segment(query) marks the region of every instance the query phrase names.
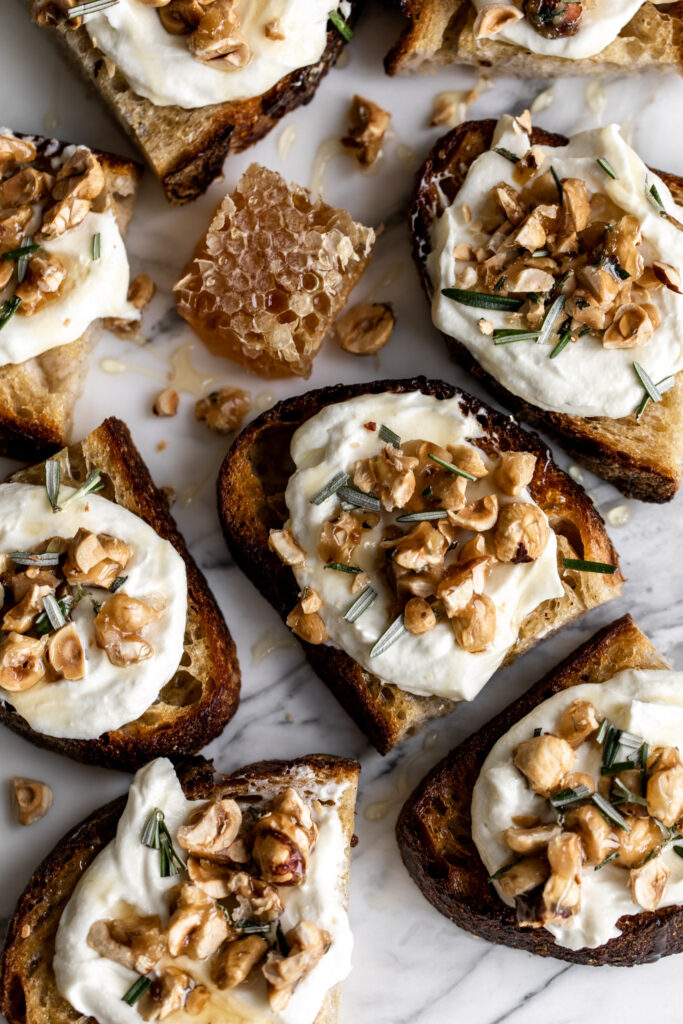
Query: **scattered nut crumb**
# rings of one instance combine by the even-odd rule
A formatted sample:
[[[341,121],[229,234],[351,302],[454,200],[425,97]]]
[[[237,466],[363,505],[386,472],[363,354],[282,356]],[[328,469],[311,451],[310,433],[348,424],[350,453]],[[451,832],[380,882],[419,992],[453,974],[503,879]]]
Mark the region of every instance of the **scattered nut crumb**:
[[[160,452],[165,450],[167,448],[167,444],[168,444],[166,440],[161,440],[157,443],[156,448],[156,450]]]
[[[286,38],[280,18],[269,21],[264,27],[264,33],[267,38],[274,41],[284,41]]]
[[[391,115],[379,105],[356,94],[353,98],[349,112],[349,134],[341,139],[343,145],[352,151],[360,164],[365,167],[372,165],[379,155],[384,137],[390,121]]]
[[[10,797],[13,814],[20,825],[30,825],[43,818],[53,804],[53,794],[51,788],[43,782],[20,777],[12,777],[10,784]]]
[[[487,336],[492,336],[494,328],[494,323],[484,318],[480,318],[478,321],[478,327],[481,333]]]
[[[353,307],[338,319],[335,325],[341,346],[344,350],[357,355],[375,354],[389,341],[395,325],[395,317],[391,305],[383,303],[363,303]]]
[[[472,220],[472,216],[470,208],[468,204],[463,204],[461,209],[462,211],[463,219],[466,224],[470,224],[471,220]]]
[[[471,246],[467,243],[460,243],[453,248],[453,255],[456,260],[462,260],[468,262],[472,260],[472,251]]]
[[[179,397],[178,392],[170,388],[165,388],[156,397],[153,407],[154,414],[158,416],[168,417],[177,415],[179,403]]]
[[[251,397],[249,393],[239,388],[227,386],[211,393],[205,398],[199,400],[195,406],[195,415],[198,420],[205,421],[208,427],[218,433],[227,434],[239,428],[251,407]]]
[[[25,939],[29,937],[32,933],[32,929],[29,924],[25,923],[22,927],[20,933],[21,938]]]
[[[550,107],[554,101],[555,97],[555,91],[554,87],[551,87],[538,94],[531,104],[529,109],[531,114],[535,114],[543,111]]]
[[[128,291],[128,300],[139,310],[143,309],[152,299],[156,291],[156,285],[148,274],[144,273],[139,273],[131,282]]]

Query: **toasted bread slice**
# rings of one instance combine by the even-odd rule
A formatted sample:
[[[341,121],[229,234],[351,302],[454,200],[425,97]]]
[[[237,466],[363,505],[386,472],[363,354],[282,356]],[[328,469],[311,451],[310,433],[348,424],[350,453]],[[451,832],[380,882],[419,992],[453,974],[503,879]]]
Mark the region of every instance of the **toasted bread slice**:
[[[140,149],[171,203],[181,205],[201,195],[220,174],[225,158],[231,153],[238,153],[253,145],[270,132],[287,113],[311,101],[320,82],[339,57],[345,41],[335,27],[329,26],[325,51],[317,63],[291,72],[265,93],[253,98],[190,109],[174,106],[159,106],[135,93],[122,73],[94,44],[85,26],[75,29],[62,22],[52,28],[64,53],[99,94],[126,133]],[[350,0],[352,9],[347,21],[353,25],[365,0]],[[33,0],[25,0],[30,7]]]
[[[602,520],[583,490],[554,464],[550,452],[535,434],[529,434],[473,397],[444,382],[415,379],[323,388],[282,402],[253,421],[235,441],[222,466],[218,482],[219,513],[227,542],[237,563],[284,620],[296,603],[298,588],[293,574],[267,546],[270,528],[280,528],[287,515],[281,497],[294,467],[289,452],[294,430],[325,406],[366,394],[418,391],[443,399],[458,396],[464,412],[475,414],[486,435],[475,442],[485,451],[508,450],[530,451],[537,455],[535,475],[529,489],[535,501],[545,511],[558,539],[558,557],[579,556],[616,564],[616,554],[607,535]],[[303,644],[309,663],[380,752],[386,753],[405,737],[421,729],[432,718],[450,713],[456,704],[440,697],[413,695],[372,675],[340,649],[326,645]],[[542,603],[523,623],[518,640],[506,659],[506,665],[545,636],[578,617],[581,613],[618,595],[623,579],[619,570],[613,577],[573,572],[560,568],[564,597]]]
[[[494,396],[526,421],[553,435],[575,460],[613,484],[628,497],[659,503],[671,500],[683,478],[683,371],[676,374],[676,382],[659,403],[650,405],[645,416],[637,423],[635,413],[619,419],[573,416],[543,410],[518,397],[484,370],[459,339],[445,337],[454,359],[485,385]],[[490,147],[496,122],[490,119],[463,123],[438,141],[419,175],[411,206],[410,218],[414,255],[426,293],[431,300],[432,288],[425,263],[430,252],[432,225],[458,192],[473,161]],[[531,134],[532,145],[563,146],[569,141],[565,137],[534,128]],[[683,203],[683,178],[664,172],[656,171],[671,190],[676,201]]]
[[[442,913],[467,931],[493,942],[581,964],[631,966],[660,958],[665,953],[683,952],[683,908],[674,906],[621,918],[617,923],[622,935],[597,948],[573,950],[557,945],[546,929],[519,929],[514,910],[503,903],[487,879],[488,875],[471,837],[471,807],[472,791],[484,761],[495,742],[532,709],[552,695],[574,685],[605,682],[624,669],[666,669],[670,667],[628,614],[605,627],[464,743],[459,745],[425,777],[404,805],[397,824],[398,843],[407,869],[427,899]]]
[[[160,491],[156,488],[124,422],[112,416],[80,442],[56,454],[63,484],[79,487],[93,469],[100,469],[105,486],[102,495],[129,510],[151,525],[159,536],[170,541],[185,561],[188,587],[188,611],[183,654],[178,670],[140,719],[92,740],[61,739],[38,733],[10,706],[0,702],[0,721],[32,742],[83,762],[131,771],[158,756],[185,757],[199,750],[220,733],[237,709],[240,690],[240,675],[235,646],[221,613],[205,579],[190,554]],[[44,463],[17,472],[10,479],[17,482],[44,483],[45,475]]]
[[[575,60],[533,53],[524,48],[493,39],[475,40],[473,28],[476,13],[470,0],[393,0],[393,4],[410,20],[401,37],[384,59],[387,73],[428,72],[453,63],[465,64],[520,77],[539,77],[603,75],[652,70],[683,71],[683,2],[669,3],[664,10],[646,1],[616,38],[599,53],[589,58]]]
[[[10,924],[0,962],[0,1010],[10,1024],[85,1024],[86,1020],[71,1007],[58,992],[52,965],[56,935],[61,915],[81,875],[99,852],[113,839],[127,798],[123,797],[102,807],[69,832],[34,873],[20,899]],[[345,784],[337,808],[347,848],[347,867],[340,884],[348,900],[350,851],[354,829],[354,809],[360,765],[355,761],[324,755],[311,755],[291,761],[265,761],[250,765],[228,776],[215,774],[212,763],[199,758],[180,767],[178,774],[188,799],[207,799],[217,793],[237,799],[252,798],[270,799],[287,786],[294,786],[305,799],[316,799],[327,784]],[[314,1024],[337,1024],[341,986],[337,985],[328,992]],[[87,1024],[98,1024],[91,1018],[87,1018]]]
[[[46,456],[66,444],[69,440],[75,404],[80,395],[88,368],[89,356],[99,335],[96,322],[76,341],[47,351],[22,363],[0,366],[0,454],[21,460],[31,460]],[[111,197],[113,209],[121,233],[124,238],[131,220],[142,169],[133,161],[94,149],[105,175],[105,189]],[[40,168],[70,144],[45,137],[17,135],[31,139],[38,151],[36,165]]]

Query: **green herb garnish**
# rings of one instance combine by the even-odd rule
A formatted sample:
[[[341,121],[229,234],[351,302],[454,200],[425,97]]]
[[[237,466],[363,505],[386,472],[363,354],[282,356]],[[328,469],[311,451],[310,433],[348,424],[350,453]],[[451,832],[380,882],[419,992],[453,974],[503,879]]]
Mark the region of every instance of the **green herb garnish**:
[[[46,461],[45,466],[45,482],[48,499],[52,508],[53,512],[58,512],[60,509],[58,502],[60,487],[60,465],[57,460],[51,459]]]
[[[358,508],[363,508],[372,511],[379,512],[381,508],[380,500],[376,497],[350,485],[345,484],[340,487],[338,491],[340,499]]]
[[[101,472],[98,468],[90,473],[85,482],[62,502],[62,508],[66,507],[68,504],[74,500],[103,489],[104,485],[101,479]]]
[[[54,596],[49,594],[44,596],[42,600],[45,613],[53,630],[57,630],[65,626],[66,621],[58,602]]]
[[[407,631],[404,625],[403,613],[401,613],[378,639],[370,651],[370,658],[375,657],[380,655],[390,648],[394,643],[404,635]]]
[[[126,581],[128,577],[126,576],[117,576],[109,587],[109,593],[116,593],[123,585]]]
[[[117,4],[119,0],[85,0],[85,2],[72,8],[68,11],[67,18],[70,20],[86,15],[103,11]]]
[[[662,396],[667,390],[670,390],[675,384],[675,375],[671,375],[656,383],[656,387]],[[636,412],[636,419],[638,423],[651,400],[650,395],[646,392]]]
[[[612,575],[616,572],[618,567],[612,564],[586,560],[566,558],[563,558],[563,567],[569,569],[581,571]]]
[[[537,342],[539,338],[539,333],[531,331],[520,331],[518,332],[500,332],[497,338],[494,331],[494,345],[500,345],[528,341]]]
[[[607,718],[604,718],[600,724],[598,731],[596,735],[596,741],[599,745],[604,741],[607,731],[609,727],[609,722]]]
[[[355,575],[359,574],[361,571],[360,567],[353,566],[338,562],[329,562],[324,565],[324,569],[328,569]]]
[[[599,870],[607,864],[613,860],[619,855],[619,851],[614,851],[606,857],[604,860],[594,867],[595,871]]]
[[[488,882],[491,883],[498,880],[512,868],[522,860],[524,856],[520,855],[504,865],[492,875],[488,877]]]
[[[514,164],[519,162],[520,158],[508,149],[504,147],[496,147],[494,150],[497,154],[503,157],[507,160]]]
[[[633,770],[636,766],[633,761],[624,761],[616,762],[601,766],[601,775],[603,776],[616,775],[623,771]],[[615,747],[615,755],[616,753],[616,747],[618,747],[618,741]]]
[[[647,191],[647,197],[653,206],[663,215],[665,212],[664,204],[661,198],[661,196],[654,182]]]
[[[99,260],[101,253],[101,235],[98,231],[98,233],[94,234],[92,238],[92,260]]]
[[[351,605],[345,614],[344,619],[351,623],[355,622],[371,605],[377,597],[377,593],[372,587],[368,586],[362,591]]]
[[[26,551],[9,552],[9,556],[16,564],[30,566],[58,566],[61,555],[57,552],[47,552],[39,553]]]
[[[550,254],[549,250],[544,249],[540,249],[535,251],[531,254],[532,258],[539,258],[548,257]]]
[[[311,497],[310,502],[316,505],[320,505],[326,500],[334,494],[345,484],[349,481],[349,475],[344,472],[339,472],[332,477],[322,488]]]
[[[34,628],[40,635],[48,634],[54,628],[45,610],[44,611],[35,619]],[[71,595],[66,595],[56,601],[62,616],[66,619],[72,609],[77,602]]]
[[[683,847],[675,845],[672,848],[674,853],[678,856],[683,859]]]
[[[643,386],[649,398],[654,402],[658,402],[662,400],[662,394],[652,379],[639,362],[634,361],[632,365],[635,372],[640,382]]]
[[[571,340],[571,329],[565,329],[561,334],[558,342],[555,346],[550,354],[549,358],[553,359],[560,355],[560,354],[569,343]]]
[[[576,787],[568,787],[560,791],[549,798],[551,804],[557,809],[561,808],[590,796],[590,791],[588,787],[582,784]]]
[[[34,243],[28,243],[20,247],[3,253],[0,257],[3,261],[14,261],[30,255],[41,248],[40,244]]]
[[[334,9],[328,13],[328,18],[346,42],[350,41],[353,37],[353,30],[338,10]]]
[[[615,180],[617,179],[616,173],[609,162],[606,158],[597,158],[597,162],[601,169],[611,178]]]
[[[565,302],[565,295],[559,295],[553,301],[546,312],[544,318],[538,337],[538,345],[544,345],[549,341],[554,331],[557,321],[563,310]]]
[[[511,297],[457,288],[447,288],[442,290],[443,295],[455,301],[468,306],[493,310],[516,311],[520,309],[523,304],[523,300]]]
[[[562,183],[556,171],[552,165],[550,167],[550,172],[553,178],[558,192],[559,200],[560,205],[563,205],[563,188]]]
[[[121,1000],[133,1007],[147,991],[151,985],[151,979],[146,977],[140,976],[131,986],[123,996]]]
[[[608,822],[614,824],[624,831],[630,832],[631,828],[628,823],[624,818],[613,806],[613,805],[598,793],[591,794],[592,801]]]
[[[380,439],[392,445],[396,448],[400,448],[401,443],[401,439],[398,434],[397,434],[384,424],[382,424],[379,431],[379,435]]]
[[[15,295],[1,304],[0,307],[0,329],[6,326],[6,325],[18,309],[22,301],[20,297]]]
[[[396,521],[403,523],[437,520],[448,518],[448,512],[442,508],[436,510],[427,510],[408,514],[397,517]]]
[[[141,838],[142,845],[159,851],[159,865],[161,878],[174,876],[185,869],[185,865],[173,846],[173,841],[166,825],[163,811],[156,807],[150,815],[145,825]]]
[[[634,803],[647,806],[647,800],[641,796],[635,794],[619,779],[615,779],[614,785],[619,797],[623,802]]]
[[[431,453],[428,453],[428,457],[442,468],[443,468],[470,481],[476,481],[477,478],[473,475],[463,470],[452,464],[443,460]]]

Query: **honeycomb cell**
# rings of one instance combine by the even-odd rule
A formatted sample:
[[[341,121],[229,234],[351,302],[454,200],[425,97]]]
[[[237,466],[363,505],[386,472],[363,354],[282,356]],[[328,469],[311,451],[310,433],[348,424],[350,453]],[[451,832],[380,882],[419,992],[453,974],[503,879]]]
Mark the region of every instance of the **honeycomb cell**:
[[[175,289],[178,310],[212,351],[231,359],[264,376],[310,375],[313,359],[323,339],[367,265],[375,238],[374,230],[354,221],[346,211],[333,208],[294,183],[290,187],[278,173],[253,163],[245,173],[232,193],[223,200]]]

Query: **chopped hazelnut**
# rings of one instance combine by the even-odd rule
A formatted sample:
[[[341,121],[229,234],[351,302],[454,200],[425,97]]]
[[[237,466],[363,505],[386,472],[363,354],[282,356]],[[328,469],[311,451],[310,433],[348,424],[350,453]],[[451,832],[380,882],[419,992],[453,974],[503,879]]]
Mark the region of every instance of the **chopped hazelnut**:
[[[168,966],[163,968],[158,976],[154,977],[148,990],[139,1004],[139,1012],[143,1021],[161,1021],[177,1011],[182,1010],[194,984],[190,975],[174,966]]]
[[[493,561],[489,556],[484,555],[450,565],[446,570],[437,588],[437,596],[443,603],[446,613],[450,617],[461,613],[471,601],[474,595],[482,593]]]
[[[83,647],[75,623],[71,622],[50,634],[47,645],[47,658],[51,669],[57,677],[73,681],[82,679],[85,675],[85,660]]]
[[[413,530],[394,541],[388,542],[386,546],[393,550],[393,562],[404,568],[415,571],[420,571],[430,566],[442,564],[448,545],[447,541],[440,532],[428,522],[424,521],[417,524]]]
[[[269,536],[268,543],[269,548],[276,553],[283,563],[290,566],[303,564],[305,557],[305,552],[296,543],[290,530],[283,529],[281,530],[271,529]]]
[[[505,898],[512,899],[536,888],[548,878],[549,868],[547,863],[543,858],[525,857],[503,874],[497,882]]]
[[[269,947],[267,940],[257,935],[248,935],[234,941],[228,942],[214,959],[211,966],[211,978],[220,990],[230,990],[245,981],[254,967],[265,957]]]
[[[119,591],[108,598],[94,619],[94,629],[97,645],[104,649],[110,662],[115,665],[122,667],[150,658],[154,651],[140,633],[156,616],[156,611],[144,602]]]
[[[203,985],[196,985],[187,996],[184,1007],[185,1012],[191,1016],[197,1016],[202,1013],[209,999],[210,994],[208,988]]]
[[[564,739],[575,749],[579,746],[599,728],[600,723],[595,708],[588,700],[575,700],[564,710],[560,718],[558,730],[560,736]]]
[[[237,837],[242,823],[242,815],[238,804],[231,798],[215,798],[192,813],[189,824],[179,827],[177,834],[177,839],[180,846],[195,856],[220,862],[231,859],[229,855],[230,847]]]
[[[662,841],[661,831],[653,819],[649,817],[638,817],[631,815],[625,815],[625,820],[630,830],[617,830],[619,855],[616,863],[630,868],[642,863],[645,858],[661,845]]]
[[[184,883],[181,887],[176,905],[166,930],[169,952],[172,957],[176,957],[183,953],[193,959],[203,960],[215,953],[229,935],[229,927],[226,918],[215,902],[200,889],[191,883]]]
[[[11,692],[23,692],[37,684],[45,675],[44,653],[46,645],[46,638],[34,639],[11,631],[0,644],[0,687]]]
[[[276,798],[269,813],[260,818],[254,826],[253,857],[260,869],[261,877],[271,885],[293,886],[302,884],[305,879],[309,855],[317,839],[317,828],[312,819],[310,809],[294,789],[290,788]]]
[[[492,600],[484,594],[475,594],[464,608],[451,618],[451,624],[456,641],[467,653],[479,653],[487,649],[495,638],[496,622],[496,609]]]
[[[136,309],[141,310],[152,300],[156,291],[156,285],[150,276],[144,272],[139,274],[131,281],[128,289],[127,298]]]
[[[349,134],[342,139],[343,145],[352,151],[361,165],[365,167],[372,165],[379,155],[384,137],[391,118],[390,114],[377,104],[356,94],[353,98],[349,112]]]
[[[404,453],[390,444],[386,444],[379,456],[357,462],[354,468],[354,485],[367,493],[377,487],[379,491],[379,499],[386,510],[391,511],[395,508],[402,508],[409,502],[415,490],[416,482],[414,470],[420,460]]]
[[[60,258],[54,254],[44,254],[39,252],[32,256],[29,260],[24,281],[15,288],[15,293],[21,300],[20,312],[24,316],[31,316],[57,297],[67,274],[66,268]]]
[[[29,139],[21,139],[11,134],[0,134],[0,174],[4,174],[22,164],[31,162],[36,158],[37,152],[35,145]]]
[[[286,623],[293,633],[306,642],[315,645],[325,643],[328,637],[324,621],[318,612],[306,614],[300,601],[287,616]]]
[[[170,388],[166,388],[159,392],[154,402],[153,409],[154,414],[161,417],[171,417],[176,415],[179,407],[179,397],[178,392]]]
[[[536,456],[526,452],[520,452],[508,451],[501,454],[500,461],[494,472],[494,483],[505,495],[516,497],[527,487],[533,478],[536,462]]]
[[[385,303],[364,303],[352,307],[335,322],[335,329],[342,348],[346,351],[358,355],[377,354],[389,340],[395,325],[395,317],[392,307]]]
[[[663,284],[669,289],[681,295],[681,279],[679,270],[671,265],[661,261],[654,261],[652,265],[652,270],[657,280]]]
[[[480,332],[486,336],[492,336],[495,326],[493,322],[484,318],[480,318],[478,321],[478,327]]]
[[[300,595],[300,602],[303,613],[309,615],[317,612],[322,608],[323,604],[322,598],[316,591],[309,587],[305,587],[303,592]]]
[[[683,815],[683,765],[679,765],[658,771],[648,777],[647,788],[647,808],[650,815],[658,819],[667,827],[672,827]]]
[[[329,947],[331,936],[310,921],[300,921],[296,926],[288,931],[285,936],[289,951],[286,957],[277,952],[270,952],[263,967],[263,974],[268,984],[269,1002],[272,1010],[279,1013],[285,1009],[298,983],[313,970]]]
[[[94,921],[87,936],[87,944],[102,956],[142,975],[148,974],[156,965],[165,953],[167,948],[165,936],[162,931],[160,918],[156,916]]]
[[[451,523],[462,528],[478,532],[488,531],[494,527],[498,518],[499,505],[497,495],[491,494],[467,505],[458,511],[449,511],[449,519]]]
[[[165,30],[172,35],[189,35],[197,28],[205,11],[202,3],[198,0],[171,0],[158,8],[158,16]]]
[[[565,817],[565,829],[577,833],[581,841],[586,861],[589,867],[602,863],[605,858],[618,849],[619,842],[612,828],[596,807],[588,804],[576,808],[567,810]]]
[[[25,826],[29,826],[41,819],[49,810],[53,802],[53,794],[51,789],[45,782],[19,777],[12,777],[10,785],[10,791],[12,810],[18,823]]]
[[[552,923],[564,926],[569,924],[572,917],[579,911],[581,904],[581,885],[583,854],[581,842],[577,835],[565,832],[550,840],[547,850],[551,873],[543,889],[543,908],[542,919],[544,924]]]
[[[535,503],[511,502],[501,506],[493,537],[493,546],[496,557],[502,562],[520,563],[534,561],[539,558],[545,549],[550,535],[550,528],[542,510]]]
[[[205,398],[198,401],[195,406],[195,415],[197,420],[205,421],[208,427],[218,433],[227,434],[240,428],[244,419],[251,407],[251,398],[248,392],[236,387],[224,387],[219,390],[212,392]]]
[[[477,15],[473,28],[475,39],[487,39],[493,37],[507,27],[522,19],[524,15],[518,6],[512,3],[494,2],[486,5]]]
[[[413,597],[407,603],[404,610],[404,623],[405,627],[411,634],[419,636],[428,632],[434,628],[436,624],[436,616],[430,604],[422,598],[418,597]]]
[[[551,839],[560,834],[561,828],[558,824],[552,823],[525,827],[511,827],[505,830],[503,834],[506,844],[512,851],[526,855],[538,853],[546,848]]]
[[[660,857],[656,857],[639,867],[630,870],[629,878],[634,902],[647,911],[655,911],[661,904],[670,874],[670,872]]]
[[[193,56],[201,62],[225,71],[230,71],[245,67],[252,59],[252,52],[242,32],[233,0],[213,0],[210,6],[206,8],[197,27],[189,36],[188,45]]]
[[[526,776],[532,790],[542,796],[547,797],[556,789],[565,775],[573,768],[576,761],[575,751],[564,739],[550,734],[546,734],[522,741],[515,749],[513,757],[514,765]]]

